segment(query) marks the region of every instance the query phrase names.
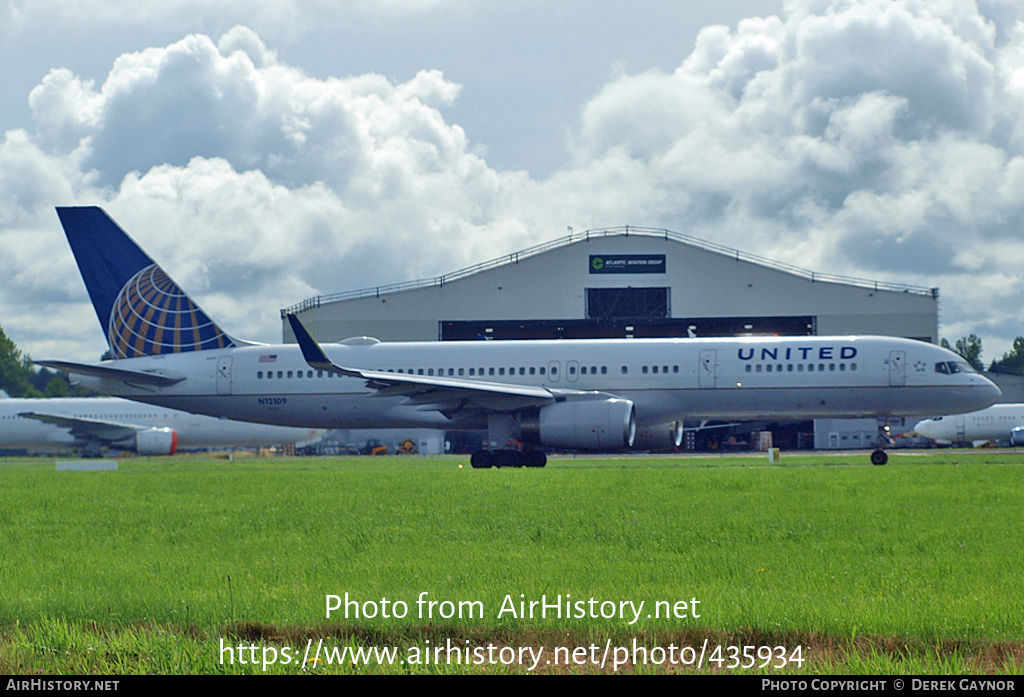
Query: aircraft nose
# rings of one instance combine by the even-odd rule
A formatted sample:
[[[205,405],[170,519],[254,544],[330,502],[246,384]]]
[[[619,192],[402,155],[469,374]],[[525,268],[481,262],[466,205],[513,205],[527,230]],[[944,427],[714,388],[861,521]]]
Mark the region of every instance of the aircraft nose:
[[[960,383],[963,389],[959,391],[960,399],[955,409],[951,409],[953,403],[947,403],[945,413],[961,413],[975,411],[985,408],[999,401],[1002,394],[998,386],[984,376],[977,374],[964,375],[965,380]]]
[[[985,397],[991,399],[990,404],[997,402],[1001,398],[1002,394],[1000,388],[992,381],[982,376],[982,380],[985,380],[984,391]]]

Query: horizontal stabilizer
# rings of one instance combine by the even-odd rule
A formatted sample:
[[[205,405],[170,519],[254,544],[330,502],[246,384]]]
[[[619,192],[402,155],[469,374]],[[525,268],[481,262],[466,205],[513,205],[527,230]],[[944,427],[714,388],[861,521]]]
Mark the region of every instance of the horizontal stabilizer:
[[[86,364],[64,361],[47,360],[43,361],[33,361],[33,363],[65,372],[104,378],[131,384],[142,384],[158,386],[167,386],[183,381],[185,377],[181,376],[111,367],[102,365]]]

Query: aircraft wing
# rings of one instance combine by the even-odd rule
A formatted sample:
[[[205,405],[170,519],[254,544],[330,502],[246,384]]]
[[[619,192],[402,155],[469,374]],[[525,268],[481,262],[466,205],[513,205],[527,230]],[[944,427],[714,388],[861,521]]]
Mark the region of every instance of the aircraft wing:
[[[288,318],[306,362],[313,368],[366,380],[367,386],[377,391],[375,397],[406,395],[406,404],[420,404],[425,409],[435,409],[445,413],[473,407],[491,411],[511,411],[532,406],[541,406],[567,398],[607,398],[605,393],[554,389],[538,386],[469,380],[447,377],[403,374],[348,368],[337,365],[331,361],[295,315],[289,313]]]
[[[181,382],[186,377],[153,372],[140,371],[101,365],[86,364],[64,361],[47,360],[32,362],[38,365],[43,365],[64,372],[75,373],[109,379],[136,385],[148,385],[165,386]]]
[[[21,412],[19,416],[33,419],[68,429],[71,435],[80,439],[97,439],[103,441],[117,441],[129,437],[146,428],[112,421],[67,416],[42,412]]]

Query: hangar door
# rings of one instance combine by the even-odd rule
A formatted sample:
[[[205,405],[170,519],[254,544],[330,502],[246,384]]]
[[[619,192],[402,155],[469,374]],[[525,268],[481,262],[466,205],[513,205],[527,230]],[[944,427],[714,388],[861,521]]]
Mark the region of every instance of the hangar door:
[[[587,288],[587,319],[613,320],[618,319],[665,318],[670,316],[669,287],[639,288],[625,287],[627,288]]]

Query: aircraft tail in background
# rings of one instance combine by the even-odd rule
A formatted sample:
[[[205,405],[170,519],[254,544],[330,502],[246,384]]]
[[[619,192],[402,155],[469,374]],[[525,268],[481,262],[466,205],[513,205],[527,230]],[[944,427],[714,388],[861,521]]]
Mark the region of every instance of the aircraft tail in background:
[[[220,329],[192,299],[99,207],[60,207],[57,212],[115,359],[195,351],[236,346],[236,342]]]

